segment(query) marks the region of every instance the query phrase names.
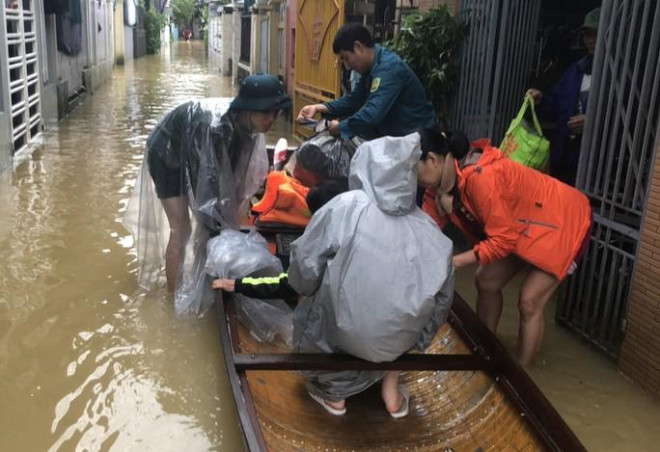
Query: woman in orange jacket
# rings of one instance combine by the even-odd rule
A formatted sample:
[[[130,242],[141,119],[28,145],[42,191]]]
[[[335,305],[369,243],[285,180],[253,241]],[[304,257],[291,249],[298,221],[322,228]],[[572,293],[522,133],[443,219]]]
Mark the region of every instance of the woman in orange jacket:
[[[521,365],[530,365],[540,346],[544,332],[544,308],[564,277],[572,272],[588,247],[591,224],[591,209],[587,198],[577,190],[546,175],[512,161],[485,140],[470,143],[461,132],[444,133],[434,129],[421,130],[422,157],[418,165],[418,183],[428,189],[423,209],[442,224],[446,217],[460,228],[473,244],[472,250],[454,256],[453,263],[456,269],[477,263],[476,284],[478,292],[477,315],[494,333],[501,314],[503,302],[502,288],[527,265],[532,268],[521,285],[518,305],[520,313],[518,344],[518,360]]]

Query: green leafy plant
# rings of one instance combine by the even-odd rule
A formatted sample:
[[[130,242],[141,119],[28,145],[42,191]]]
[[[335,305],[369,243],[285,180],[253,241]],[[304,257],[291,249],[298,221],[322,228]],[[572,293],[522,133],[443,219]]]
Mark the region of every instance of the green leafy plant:
[[[386,45],[392,50],[396,52],[411,68],[421,81],[436,110],[438,117],[441,121],[446,121],[448,105],[458,72],[458,63],[455,58],[464,35],[463,27],[459,21],[450,14],[446,5],[426,12],[419,12],[411,14],[404,19],[400,32]]]
[[[197,6],[195,0],[171,0],[171,11],[173,20],[176,25],[180,27],[192,30],[192,21],[195,16]]]
[[[147,43],[147,54],[154,54],[159,53],[161,44],[160,35],[161,31],[167,24],[167,19],[165,15],[158,13],[155,8],[152,7],[146,10],[145,9],[144,21]]]

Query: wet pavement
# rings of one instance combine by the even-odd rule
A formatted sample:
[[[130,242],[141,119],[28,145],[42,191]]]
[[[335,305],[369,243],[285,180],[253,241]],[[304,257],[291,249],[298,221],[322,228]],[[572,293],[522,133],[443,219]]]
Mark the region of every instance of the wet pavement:
[[[14,170],[0,175],[0,408],[0,451],[134,450],[139,451],[241,451],[241,440],[219,346],[219,334],[214,315],[199,319],[175,317],[168,293],[137,295],[135,255],[130,237],[119,221],[141,164],[144,143],[150,130],[167,110],[191,98],[234,95],[232,82],[209,72],[201,43],[173,43],[171,54],[145,57],[115,69],[112,79],[93,94],[43,139],[45,144]],[[591,451],[629,451],[658,450],[660,405],[619,375],[616,365],[562,329],[551,325],[539,361],[529,372]],[[503,341],[513,351],[517,329],[515,293],[511,292],[500,330]],[[474,292],[470,273],[461,272],[457,288],[470,301]],[[282,119],[268,141],[290,132]]]

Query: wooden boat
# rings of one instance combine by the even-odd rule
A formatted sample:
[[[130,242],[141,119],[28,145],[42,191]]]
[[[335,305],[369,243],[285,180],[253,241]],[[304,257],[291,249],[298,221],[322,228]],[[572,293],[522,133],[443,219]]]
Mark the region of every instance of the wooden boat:
[[[530,378],[516,363],[497,339],[479,320],[464,300],[457,293],[448,322],[438,333],[426,354],[407,354],[390,363],[372,363],[346,355],[308,354],[292,354],[284,344],[265,344],[257,342],[238,321],[227,296],[218,304],[221,329],[221,341],[234,399],[247,451],[362,451],[372,450],[465,451],[584,451],[584,447]],[[341,417],[332,416],[311,400],[303,388],[303,377],[296,370],[337,370],[358,369],[403,370],[402,379],[411,392],[410,414],[396,421],[388,415],[380,398],[379,385],[347,400],[347,413]]]

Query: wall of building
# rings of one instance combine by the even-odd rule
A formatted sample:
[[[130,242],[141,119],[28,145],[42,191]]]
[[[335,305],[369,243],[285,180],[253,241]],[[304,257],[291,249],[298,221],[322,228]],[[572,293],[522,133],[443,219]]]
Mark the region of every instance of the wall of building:
[[[64,95],[67,99],[84,90],[92,92],[102,84],[110,77],[115,58],[113,49],[123,49],[123,44],[115,45],[114,19],[117,14],[113,9],[113,0],[82,0],[82,50],[78,55],[70,56],[58,51],[56,63],[57,77],[61,90],[67,91]]]
[[[114,27],[113,23],[114,19],[113,5],[112,0],[88,0],[87,6],[88,22],[89,26],[87,29],[88,53],[88,64],[83,70],[83,78],[85,87],[87,91],[92,92],[96,90],[110,78],[114,62]]]
[[[420,10],[427,10],[441,6],[445,5],[448,6],[452,14],[456,14],[458,12],[459,0],[417,0],[418,6]]]
[[[71,105],[71,100],[81,93],[94,91],[110,77],[117,54],[121,56],[123,47],[123,6],[120,1],[115,11],[113,0],[80,0],[81,28],[81,49],[77,55],[71,56],[59,51],[57,44],[57,16],[53,14],[45,15],[44,0],[35,0],[34,5],[35,18],[34,27],[37,34],[36,47],[40,100],[37,114],[30,116],[30,136],[20,149],[30,150],[38,140],[41,127],[50,128],[66,115]],[[7,59],[5,42],[0,45],[0,127],[0,171],[11,165],[14,144],[11,141],[11,120],[8,110],[9,101],[5,82]],[[0,35],[4,36],[4,11],[0,21]],[[119,32],[115,28],[115,20],[118,20]]]
[[[121,65],[125,62],[124,39],[125,39],[124,14],[124,6],[123,2],[118,2],[115,4],[114,15],[114,55],[115,64]]]
[[[209,66],[214,71],[221,71],[221,56],[222,44],[221,40],[222,30],[222,6],[214,2],[208,4],[208,22],[207,31],[208,35],[207,42],[207,46]],[[218,13],[218,8],[220,8],[220,13]]]
[[[8,68],[8,62],[7,47],[3,42],[0,46],[0,173],[11,165],[11,156],[12,144],[10,123],[11,119],[10,112],[10,103],[7,74]],[[5,30],[6,26],[3,12],[0,7],[0,36],[5,36]]]
[[[221,46],[221,56],[220,71],[222,75],[229,76],[232,74],[233,66],[233,16],[231,8],[224,7],[221,20],[222,22],[221,28],[222,32],[220,44]]]
[[[134,58],[134,36],[133,27],[125,25],[123,26],[124,32],[124,61],[132,61]]]
[[[286,51],[285,68],[285,81],[288,94],[293,95],[294,84],[295,62],[294,54],[297,10],[297,0],[288,0],[286,7],[286,32],[287,34],[285,40]]]
[[[58,101],[57,49],[56,36],[56,19],[55,15],[42,16],[43,8],[37,11],[41,15],[42,21],[41,31],[43,34],[43,39],[39,39],[40,47],[40,60],[42,77],[41,102],[41,111],[44,125],[47,130],[54,127],[64,113],[60,113]]]
[[[621,352],[619,363],[622,371],[635,382],[657,397],[660,397],[660,279],[658,275],[660,264],[660,157],[660,145],[657,146],[647,205],[638,248],[638,254],[631,295],[629,299],[625,337]]]
[[[241,13],[242,6],[240,7],[236,7],[233,11],[231,20],[232,20],[231,26],[232,28],[232,53],[231,51],[232,59],[232,69],[231,73],[233,77],[237,77],[238,71],[238,64],[240,56],[241,40],[241,19],[242,11]]]

